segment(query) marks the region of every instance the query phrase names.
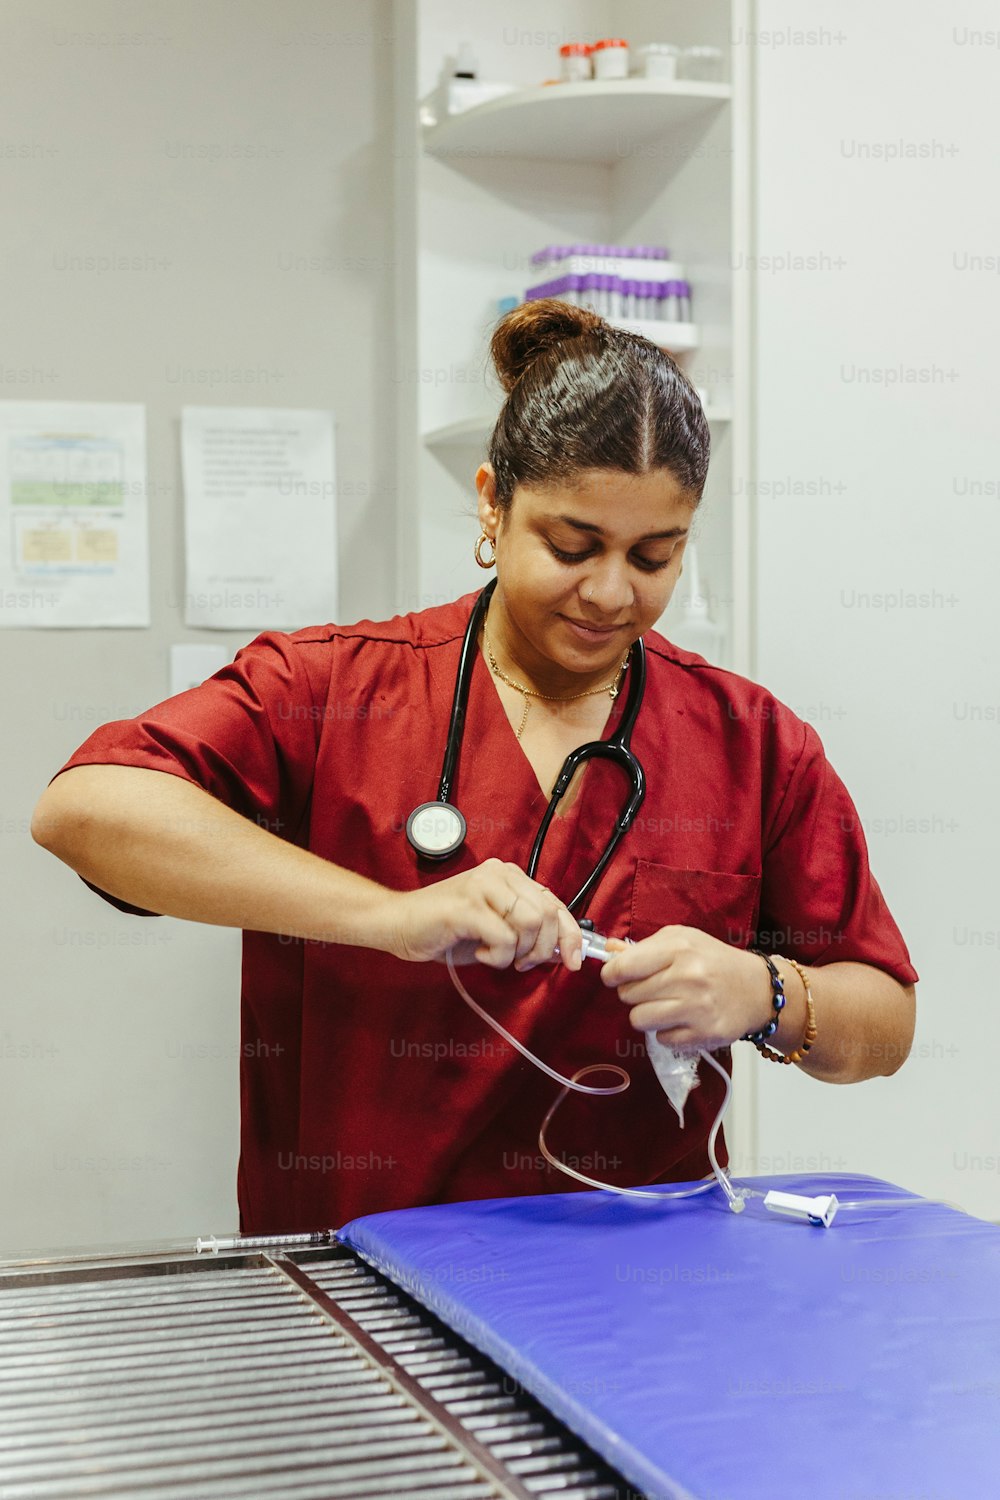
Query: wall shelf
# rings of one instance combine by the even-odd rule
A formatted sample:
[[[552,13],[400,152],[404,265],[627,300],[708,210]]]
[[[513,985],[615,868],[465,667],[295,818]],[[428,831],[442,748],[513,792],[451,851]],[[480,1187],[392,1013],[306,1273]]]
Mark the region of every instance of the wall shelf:
[[[507,157],[612,164],[671,130],[677,129],[726,103],[733,95],[729,84],[629,79],[549,85],[520,90],[446,118],[424,128],[424,150],[442,159]]]
[[[469,417],[428,431],[423,434],[423,442],[430,448],[456,448],[469,447],[484,448],[490,436],[495,420],[495,414]],[[704,408],[709,424],[722,425],[731,421],[732,414],[730,408],[720,405],[710,404]]]
[[[700,347],[697,324],[683,322],[673,322],[657,319],[625,319],[610,317],[606,321],[615,326],[640,335],[656,345],[673,354],[689,353]]]

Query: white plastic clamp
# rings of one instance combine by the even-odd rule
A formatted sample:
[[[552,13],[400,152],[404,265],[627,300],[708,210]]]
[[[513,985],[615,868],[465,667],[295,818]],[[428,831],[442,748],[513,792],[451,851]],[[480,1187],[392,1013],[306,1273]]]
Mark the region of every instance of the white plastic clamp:
[[[764,1195],[764,1206],[776,1214],[825,1227],[831,1227],[839,1205],[835,1194],[812,1197],[771,1190]]]

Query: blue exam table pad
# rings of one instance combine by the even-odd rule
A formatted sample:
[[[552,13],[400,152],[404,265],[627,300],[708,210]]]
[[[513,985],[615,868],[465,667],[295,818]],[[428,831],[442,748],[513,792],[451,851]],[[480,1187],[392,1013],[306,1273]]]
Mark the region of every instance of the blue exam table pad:
[[[716,1188],[695,1198],[658,1203],[586,1192],[444,1204],[364,1216],[342,1228],[338,1237],[506,1370],[652,1500],[876,1500],[967,1500],[1000,1495],[1000,1228],[926,1200],[904,1207],[842,1209],[830,1229],[777,1217],[753,1197],[738,1216]],[[832,1192],[842,1200],[917,1196],[874,1177],[830,1174],[739,1180],[762,1192],[771,1187],[812,1196]]]

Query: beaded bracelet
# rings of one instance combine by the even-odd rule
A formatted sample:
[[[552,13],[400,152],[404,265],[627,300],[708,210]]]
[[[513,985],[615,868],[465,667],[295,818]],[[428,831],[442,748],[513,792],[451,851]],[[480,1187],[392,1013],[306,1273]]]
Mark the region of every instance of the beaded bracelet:
[[[814,1004],[806,972],[795,959],[786,958],[785,962],[795,969],[801,980],[805,991],[807,1014],[807,1021],[803,1041],[798,1049],[784,1056],[761,1043],[756,1043],[758,1051],[768,1060],[787,1065],[799,1062],[809,1052],[817,1037]]]
[[[786,1003],[782,979],[775,965],[769,956],[757,949],[749,949],[750,952],[762,958],[768,969],[771,985],[774,1017],[759,1031],[745,1034],[741,1039],[752,1042],[758,1046],[773,1035],[777,1029],[781,1012]]]

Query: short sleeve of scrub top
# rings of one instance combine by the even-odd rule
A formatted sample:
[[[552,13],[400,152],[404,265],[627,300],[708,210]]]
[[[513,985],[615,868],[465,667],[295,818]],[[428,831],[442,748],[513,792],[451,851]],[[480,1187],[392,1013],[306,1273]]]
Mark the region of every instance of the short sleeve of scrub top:
[[[157,770],[191,782],[259,826],[297,843],[307,811],[315,764],[320,713],[315,706],[325,699],[330,662],[309,654],[308,646],[285,634],[270,631],[259,636],[207,682],[156,705],[134,719],[107,723],[90,736],[61,771],[80,764],[117,764]],[[132,915],[153,915],[85,882],[113,905]]]

